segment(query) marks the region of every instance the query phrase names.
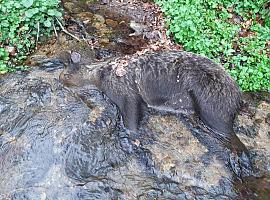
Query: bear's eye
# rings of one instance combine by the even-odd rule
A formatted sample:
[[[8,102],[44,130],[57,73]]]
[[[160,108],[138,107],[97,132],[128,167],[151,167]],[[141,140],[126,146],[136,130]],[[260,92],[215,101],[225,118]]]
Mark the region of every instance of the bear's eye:
[[[72,76],[69,74],[65,74],[64,77],[66,79],[70,79]]]

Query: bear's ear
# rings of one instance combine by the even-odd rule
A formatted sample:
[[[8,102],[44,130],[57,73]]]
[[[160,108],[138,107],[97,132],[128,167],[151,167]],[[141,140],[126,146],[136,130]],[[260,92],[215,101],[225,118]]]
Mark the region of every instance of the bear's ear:
[[[59,53],[57,57],[62,63],[66,66],[70,65],[71,63],[70,57],[71,53],[70,51],[63,51]]]
[[[81,62],[81,55],[79,53],[75,52],[71,52],[70,57],[71,64],[72,63],[77,64]]]

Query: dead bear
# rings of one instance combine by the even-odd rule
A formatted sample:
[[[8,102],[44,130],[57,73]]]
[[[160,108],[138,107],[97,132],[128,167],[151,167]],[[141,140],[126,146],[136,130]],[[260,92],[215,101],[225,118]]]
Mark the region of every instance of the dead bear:
[[[241,100],[241,92],[236,83],[222,67],[205,57],[191,53],[182,51],[168,51],[160,52],[148,53],[137,58],[137,60],[130,63],[125,68],[125,73],[119,77],[115,71],[115,66],[109,62],[89,65],[88,67],[84,66],[80,63],[80,55],[74,52],[70,56],[65,68],[60,76],[60,80],[67,86],[82,86],[86,84],[90,84],[94,85],[111,99],[119,108],[123,118],[125,127],[133,131],[137,131],[145,107],[149,106],[160,110],[164,110],[176,113],[196,113],[203,122],[218,135],[218,137],[232,152],[236,152],[238,156],[234,157],[231,163],[233,171],[240,177],[241,175],[241,168],[245,168],[247,172],[253,170],[249,161],[247,149],[234,132],[233,127],[234,120],[240,108]]]

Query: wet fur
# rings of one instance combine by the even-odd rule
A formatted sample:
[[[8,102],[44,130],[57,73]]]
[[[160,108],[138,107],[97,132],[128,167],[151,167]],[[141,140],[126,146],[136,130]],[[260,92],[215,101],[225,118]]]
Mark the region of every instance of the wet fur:
[[[230,163],[234,172],[240,177],[244,168],[248,174],[252,171],[250,162],[247,157],[248,153],[246,148],[233,131],[233,122],[239,110],[241,101],[241,93],[239,88],[236,83],[222,67],[205,57],[190,53],[181,51],[168,51],[162,52],[150,53],[140,57],[136,62],[131,63],[125,68],[127,72],[124,76],[117,76],[113,66],[108,61],[107,63],[91,64],[89,68],[81,65],[80,63],[68,62],[66,67],[60,76],[60,80],[65,84],[69,86],[81,86],[90,84],[94,85],[109,97],[120,109],[126,128],[136,132],[143,114],[147,106],[162,110],[178,113],[196,113],[205,124],[214,131],[214,135],[227,147],[232,151]],[[235,157],[234,151],[240,157]]]
[[[236,83],[222,67],[205,57],[186,52],[174,51],[152,53],[139,57],[137,61],[129,64],[126,68],[127,73],[123,76],[117,76],[113,67],[110,63],[101,63],[96,66],[91,65],[90,69],[77,63],[70,62],[60,76],[64,84],[71,86],[81,86],[87,84],[93,84],[109,97],[120,109],[126,128],[137,131],[144,109],[148,106],[176,113],[196,113],[205,124],[216,132],[225,145],[231,149],[236,149],[237,152],[247,152],[246,148],[240,141],[233,130],[233,122],[240,108],[241,96],[240,90]]]
[[[125,124],[127,128],[135,131],[138,129],[138,114],[144,105],[150,106],[158,109],[182,113],[191,113],[196,112],[200,119],[211,128],[224,134],[233,132],[233,121],[240,107],[241,95],[239,88],[233,79],[227,74],[223,68],[205,57],[185,52],[171,52],[153,53],[143,56],[133,63],[126,67],[127,72],[124,76],[118,77],[110,64],[101,64],[91,71],[77,63],[71,63],[67,69],[66,68],[59,78],[64,81],[66,85],[75,85],[79,86],[87,84],[94,84],[112,100],[119,108],[123,116]]]

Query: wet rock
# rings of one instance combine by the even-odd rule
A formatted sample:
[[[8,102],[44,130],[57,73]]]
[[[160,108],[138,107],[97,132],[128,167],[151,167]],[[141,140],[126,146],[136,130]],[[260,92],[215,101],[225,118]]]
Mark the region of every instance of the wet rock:
[[[76,16],[77,18],[81,20],[86,24],[91,23],[93,21],[94,15],[93,13],[89,12],[80,12],[82,13],[78,13]]]
[[[270,153],[270,126],[267,122],[267,119],[270,112],[270,104],[265,101],[259,101],[255,108],[252,104],[250,109],[255,110],[255,114],[253,116],[249,116],[242,114],[238,116],[238,120],[239,125],[238,126],[239,130],[238,134],[241,139],[246,146],[250,148],[254,155],[254,162],[258,169],[259,169],[264,173],[269,173]]]
[[[150,31],[150,28],[147,26],[141,23],[138,23],[134,21],[132,21],[130,22],[130,26],[134,31],[134,33],[130,34],[131,35],[129,36],[134,35],[136,36],[145,34],[145,33]]]
[[[217,187],[220,182],[226,182],[227,178],[232,179],[231,174],[225,166],[225,163],[219,160],[216,156],[210,157],[208,148],[204,145],[195,137],[192,134],[183,123],[179,122],[177,118],[170,116],[160,117],[159,115],[154,117],[150,117],[148,125],[150,129],[154,129],[155,137],[159,142],[155,144],[146,145],[146,147],[151,153],[156,166],[160,173],[176,182],[184,182],[185,187],[196,186],[207,190],[212,187]]]
[[[72,2],[65,2],[64,4],[64,8],[65,8],[67,12],[72,13],[79,13],[80,12],[80,8],[75,4]]]
[[[40,54],[36,54],[31,56],[30,57],[27,62],[29,64],[35,66],[33,65],[38,65],[42,63],[47,59],[49,58],[45,55]]]
[[[218,145],[217,141],[202,130],[189,124],[189,120],[182,116],[176,116],[149,111],[142,123],[140,132],[134,134],[124,129],[118,110],[115,105],[101,93],[92,87],[78,88],[65,88],[58,80],[63,65],[52,60],[48,63],[54,63],[54,71],[45,63],[29,72],[20,72],[1,77],[0,92],[0,195],[1,199],[197,199],[234,199],[238,197],[240,185],[246,192],[246,187],[241,184],[235,188],[232,170],[227,167],[227,154],[222,146]],[[270,129],[265,121],[261,120],[258,129],[253,138],[239,131],[239,135],[250,149],[257,154],[253,160],[261,171],[267,172],[269,168],[269,138],[266,132]],[[254,124],[256,120],[265,118],[268,114],[269,103],[261,102],[256,109],[256,114],[254,118],[244,117],[242,126]],[[260,181],[258,185],[265,187],[266,182]],[[263,195],[267,195],[268,189],[263,189]]]
[[[57,38],[46,42],[50,44],[43,44],[42,47],[37,50],[36,55],[44,55],[50,58],[57,57],[60,52],[64,50],[69,50],[76,51],[81,53],[81,50],[87,52],[91,56],[86,56],[86,58],[90,57],[93,58],[89,51],[97,50],[97,51],[105,49],[109,50],[114,55],[124,55],[134,53],[145,48],[148,43],[149,38],[156,38],[156,34],[152,32],[145,32],[144,29],[139,29],[143,32],[137,31],[136,36],[128,36],[135,31],[130,26],[130,20],[132,19],[142,25],[143,16],[153,16],[153,14],[142,6],[138,9],[131,8],[130,2],[122,2],[114,1],[101,5],[96,1],[72,1],[68,0],[63,2],[66,13],[64,17],[65,21],[65,28],[72,34],[81,39],[81,42],[78,42],[73,38],[62,32],[59,33]],[[127,11],[132,10],[132,16],[140,18],[139,20],[134,19],[128,15],[131,12],[124,12]],[[31,65],[35,65],[39,64],[30,60],[25,63]]]
[[[100,0],[100,3],[104,5],[109,3],[109,0]]]
[[[110,27],[114,28],[114,27],[118,26],[118,22],[114,20],[110,19],[106,19],[106,24]]]
[[[93,23],[100,24],[104,24],[105,22],[105,20],[103,16],[96,14],[94,14],[93,19]]]
[[[270,113],[268,113],[266,118],[265,121],[267,123],[270,125]]]
[[[110,41],[109,40],[108,38],[101,38],[99,41],[99,43],[103,46],[104,46],[108,45]]]
[[[112,52],[109,51],[111,50],[102,49],[101,50],[97,50],[96,53],[96,58],[99,60],[111,57],[113,56]]]

